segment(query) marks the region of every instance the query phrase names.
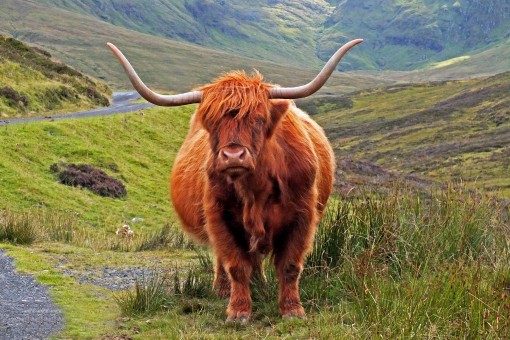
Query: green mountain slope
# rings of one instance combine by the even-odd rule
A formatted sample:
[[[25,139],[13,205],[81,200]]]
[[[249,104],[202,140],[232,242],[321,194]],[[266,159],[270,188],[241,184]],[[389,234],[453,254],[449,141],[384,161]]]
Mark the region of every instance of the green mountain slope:
[[[106,22],[141,32],[196,44],[253,58],[298,66],[316,67],[321,63],[315,54],[315,37],[324,19],[333,8],[324,0],[269,0],[259,1],[237,0],[233,1],[199,0],[82,0],[72,2],[64,0],[44,0],[43,2],[64,9],[94,16]]]
[[[346,62],[341,65],[341,70],[360,69],[387,70],[413,70],[426,68],[437,62],[454,58],[473,56],[485,51],[497,56],[496,45],[504,45],[510,51],[510,5],[507,1],[489,0],[422,0],[412,1],[390,0],[369,1],[345,0],[261,0],[257,1],[169,0],[145,1],[123,0],[83,0],[70,2],[66,0],[43,0],[46,4],[82,14],[92,16],[109,23],[142,32],[196,44],[236,54],[280,63],[310,67],[316,67],[329,57],[339,46],[348,40],[361,37],[366,40],[359,54],[347,56]],[[492,74],[508,70],[508,66],[503,58],[495,58],[496,63],[491,63]],[[463,68],[472,75],[476,70]]]
[[[496,45],[503,43],[510,49],[510,5],[509,1],[489,0],[420,0],[412,1],[390,0],[368,1],[342,0],[337,2],[335,11],[324,24],[325,29],[319,40],[318,47],[318,54],[324,61],[334,48],[335,44],[357,34],[367,39],[363,53],[351,57],[352,68],[375,69],[412,70],[428,66],[432,63],[466,55],[472,55],[492,48]],[[500,58],[500,65],[508,70],[508,64],[504,66]]]
[[[227,53],[140,33],[106,23],[93,17],[53,7],[39,2],[11,0],[4,0],[0,6],[0,32],[10,34],[19,39],[50,51],[61,60],[117,88],[132,89],[120,65],[105,44],[110,41],[116,44],[127,55],[142,78],[149,85],[164,90],[183,91],[209,82],[221,73],[233,69],[244,69],[250,71],[254,68],[258,69],[269,81],[283,85],[292,86],[305,83],[314,77],[317,71],[292,66],[260,61],[250,58],[240,57]],[[393,83],[393,81],[370,75],[336,74],[331,77],[322,93],[343,93],[377,84]],[[30,13],[30,20],[26,17],[25,13]]]
[[[496,191],[506,198],[510,198],[510,100],[508,96],[510,89],[510,72],[492,77],[474,80],[439,82],[394,86],[356,93],[342,98],[345,108],[318,115],[317,119],[325,128],[333,144],[339,159],[351,157],[364,159],[400,173],[424,175],[442,181],[460,178],[477,186]]]
[[[109,104],[108,98],[111,93],[107,86],[90,78],[62,63],[52,60],[50,54],[44,50],[32,48],[17,40],[0,35],[0,119],[14,117],[39,115],[46,112],[65,112],[91,108],[99,106],[105,106]]]

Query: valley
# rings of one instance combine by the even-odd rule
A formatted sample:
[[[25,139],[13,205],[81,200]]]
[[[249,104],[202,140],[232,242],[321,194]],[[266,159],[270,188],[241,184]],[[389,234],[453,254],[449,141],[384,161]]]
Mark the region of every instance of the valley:
[[[320,339],[427,338],[510,338],[510,99],[510,57],[509,4],[503,1],[383,0],[362,2],[347,0],[260,0],[256,6],[246,0],[140,0],[4,0],[0,5],[0,252],[11,257],[18,273],[30,275],[47,288],[65,323],[54,339],[135,339],[316,338]],[[252,281],[253,314],[248,323],[225,323],[226,301],[212,290],[214,259],[209,249],[197,245],[184,235],[170,200],[169,174],[196,106],[153,107],[139,99],[136,112],[69,119],[75,111],[106,112],[114,91],[132,91],[132,86],[105,42],[113,42],[124,52],[147,85],[162,93],[180,93],[210,82],[221,73],[231,69],[259,70],[269,82],[290,86],[302,85],[312,79],[333,51],[351,38],[365,38],[365,42],[352,49],[319,93],[295,102],[324,128],[336,155],[335,187],[301,276],[300,291],[307,319],[284,319],[278,314],[278,283],[271,258],[264,263],[268,283]],[[102,195],[111,183],[121,183],[125,191],[117,196]],[[103,185],[89,180],[80,168],[109,181]],[[0,317],[0,332],[13,321]],[[132,234],[119,232],[127,224]]]

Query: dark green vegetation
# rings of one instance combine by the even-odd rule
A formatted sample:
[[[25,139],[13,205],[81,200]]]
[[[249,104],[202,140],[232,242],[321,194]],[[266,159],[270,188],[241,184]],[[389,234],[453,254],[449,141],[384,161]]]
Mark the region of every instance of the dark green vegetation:
[[[52,113],[71,111],[108,105],[111,92],[105,85],[96,81],[74,69],[62,63],[52,60],[49,52],[36,48],[32,48],[18,40],[0,35],[0,119],[18,116],[24,117],[38,115],[51,111]]]
[[[421,175],[442,182],[461,179],[474,186],[498,193],[501,197],[510,198],[510,102],[508,96],[510,89],[510,72],[483,79],[400,85],[353,93],[335,101],[351,104],[315,117],[325,127],[340,162],[345,158],[364,159],[394,173]],[[339,166],[347,174],[340,174],[340,178],[356,183],[355,179],[349,176],[349,166]],[[380,181],[376,180],[373,185],[381,185]],[[374,171],[372,177],[379,175]]]

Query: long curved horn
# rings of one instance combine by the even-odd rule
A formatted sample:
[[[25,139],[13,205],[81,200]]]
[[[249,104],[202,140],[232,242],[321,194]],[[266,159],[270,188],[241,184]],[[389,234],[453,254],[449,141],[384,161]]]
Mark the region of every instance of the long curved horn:
[[[309,83],[301,86],[286,88],[276,87],[269,89],[269,96],[273,99],[295,99],[307,97],[319,90],[326,82],[342,58],[350,48],[364,41],[361,39],[357,39],[349,42],[342,46],[329,60],[317,76]]]
[[[200,91],[195,91],[174,95],[161,95],[149,89],[141,80],[127,59],[117,47],[110,43],[106,43],[110,48],[118,59],[126,72],[132,84],[139,94],[148,101],[159,106],[177,106],[201,102],[202,92]]]

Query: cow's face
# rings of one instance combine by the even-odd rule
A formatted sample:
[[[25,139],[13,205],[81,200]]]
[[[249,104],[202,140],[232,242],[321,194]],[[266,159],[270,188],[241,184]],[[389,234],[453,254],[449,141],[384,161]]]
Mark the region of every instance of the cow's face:
[[[259,157],[268,139],[272,137],[275,128],[282,117],[288,109],[288,101],[276,101],[269,104],[269,110],[266,105],[261,105],[245,115],[239,115],[239,110],[235,109],[229,110],[223,114],[221,118],[213,122],[209,122],[205,118],[203,125],[209,133],[209,140],[213,159],[212,170],[217,174],[223,174],[234,180],[248,173],[253,172],[256,168]]]

